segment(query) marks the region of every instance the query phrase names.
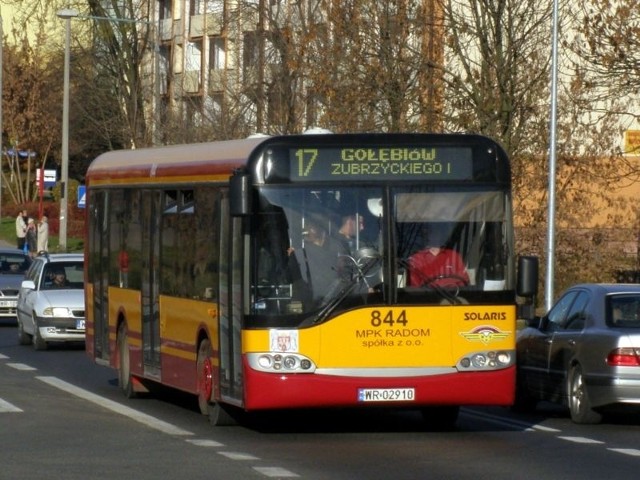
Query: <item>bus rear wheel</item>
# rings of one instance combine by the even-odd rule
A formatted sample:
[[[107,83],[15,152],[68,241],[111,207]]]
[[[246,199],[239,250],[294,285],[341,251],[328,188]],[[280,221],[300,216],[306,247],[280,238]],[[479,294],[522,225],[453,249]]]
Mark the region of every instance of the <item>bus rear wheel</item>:
[[[136,393],[130,371],[130,360],[128,344],[128,331],[126,326],[123,322],[118,329],[117,338],[118,364],[118,375],[119,387],[127,399],[136,397]]]
[[[199,409],[203,415],[209,415],[209,404],[211,400],[213,388],[213,370],[211,362],[212,350],[210,342],[208,339],[204,339],[200,344],[197,357],[197,375],[198,401]]]

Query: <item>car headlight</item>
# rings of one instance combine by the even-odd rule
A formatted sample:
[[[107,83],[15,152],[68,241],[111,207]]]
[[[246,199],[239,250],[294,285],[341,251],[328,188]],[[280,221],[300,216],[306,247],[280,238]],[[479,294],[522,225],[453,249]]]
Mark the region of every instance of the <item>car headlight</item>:
[[[48,307],[43,310],[43,316],[54,317],[68,317],[70,316],[70,312],[68,308],[64,307]]]

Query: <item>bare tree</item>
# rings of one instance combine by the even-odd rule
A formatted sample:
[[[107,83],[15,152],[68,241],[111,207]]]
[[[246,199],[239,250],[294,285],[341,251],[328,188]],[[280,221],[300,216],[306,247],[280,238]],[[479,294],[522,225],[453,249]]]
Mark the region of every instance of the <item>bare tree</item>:
[[[125,2],[115,0],[109,1],[87,0],[91,20],[89,24],[91,36],[94,40],[90,52],[94,63],[84,62],[86,68],[82,71],[84,80],[90,82],[93,102],[83,104],[87,107],[87,118],[106,133],[103,140],[129,147],[149,146],[153,143],[153,126],[147,117],[152,110],[145,102],[145,99],[155,100],[155,85],[153,79],[153,68],[148,68],[153,57],[152,53],[157,47],[157,28],[149,19],[150,5],[148,1],[141,2],[129,0]],[[77,47],[80,52],[87,51],[83,48]]]
[[[440,106],[436,98],[439,86],[433,68],[442,49],[435,40],[442,33],[433,9],[434,1],[414,0],[389,1],[353,0],[348,1],[313,0],[305,2],[258,2],[253,14],[257,29],[250,35],[246,35],[242,72],[246,88],[233,104],[239,107],[247,98],[255,107],[254,117],[258,129],[267,133],[295,133],[314,125],[321,125],[336,131],[397,131],[433,129],[437,126],[437,110]]]
[[[515,212],[519,227],[518,251],[546,256],[549,167],[549,125],[551,30],[551,4],[510,0],[442,0],[447,41],[443,76],[445,83],[445,121],[449,129],[479,132],[500,141],[512,158]],[[615,116],[598,112],[592,101],[594,92],[589,84],[581,81],[581,66],[570,57],[562,56],[558,105],[556,200],[555,222],[557,226],[556,286],[560,289],[577,280],[611,280],[620,252],[608,250],[602,237],[594,234],[593,213],[596,208],[612,208],[618,200],[605,194],[610,183],[626,174],[612,148],[619,137]],[[575,34],[575,24],[562,23],[560,30],[565,43]],[[572,4],[560,1],[561,12],[567,13]],[[570,19],[574,17],[562,14],[559,18]]]
[[[593,94],[598,93],[596,100],[602,100],[622,97],[626,99],[626,109],[622,112],[638,120],[640,117],[637,108],[637,92],[640,86],[640,13],[637,2],[633,0],[619,0],[615,2],[604,0],[592,0],[587,3],[581,4],[576,27],[576,34],[570,45],[574,52],[583,60],[581,74],[594,90]]]
[[[31,21],[30,27],[36,30],[36,35],[31,34],[18,19],[11,29],[12,42],[4,44],[3,73],[3,160],[2,179],[4,188],[3,193],[9,195],[13,202],[18,204],[34,200],[38,192],[36,185],[36,170],[46,163],[59,137],[59,117],[54,113],[57,106],[61,105],[60,90],[51,87],[52,75],[56,70],[44,47],[47,39],[44,21],[35,19]]]
[[[311,91],[316,95],[320,119],[329,126],[339,131],[423,131],[440,129],[441,81],[438,77],[439,73],[434,67],[441,63],[443,45],[439,41],[442,35],[442,24],[434,1],[406,0],[382,2],[366,0],[354,0],[347,2],[331,2],[326,13],[326,30],[310,42],[309,50],[315,53],[309,57],[306,72],[312,83]]]

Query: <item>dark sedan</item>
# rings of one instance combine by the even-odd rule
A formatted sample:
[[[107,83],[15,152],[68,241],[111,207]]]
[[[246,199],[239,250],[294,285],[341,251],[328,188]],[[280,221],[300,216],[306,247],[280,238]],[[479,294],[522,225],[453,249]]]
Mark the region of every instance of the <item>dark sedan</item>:
[[[528,327],[518,332],[517,347],[517,387],[515,408],[521,410],[534,409],[538,401],[545,400],[568,406],[573,421],[577,423],[600,423],[604,411],[624,407],[640,410],[640,284],[580,284],[572,287],[565,292],[545,316],[529,320]]]
[[[18,292],[26,271],[29,267],[32,259],[21,250],[14,248],[0,248],[0,319],[5,318],[16,319],[16,309]]]

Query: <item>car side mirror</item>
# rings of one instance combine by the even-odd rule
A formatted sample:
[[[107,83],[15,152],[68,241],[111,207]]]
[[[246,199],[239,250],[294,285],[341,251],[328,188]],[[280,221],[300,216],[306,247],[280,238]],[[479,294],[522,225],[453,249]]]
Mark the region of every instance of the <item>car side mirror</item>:
[[[21,288],[26,289],[35,290],[35,283],[31,280],[23,280],[21,284]]]

